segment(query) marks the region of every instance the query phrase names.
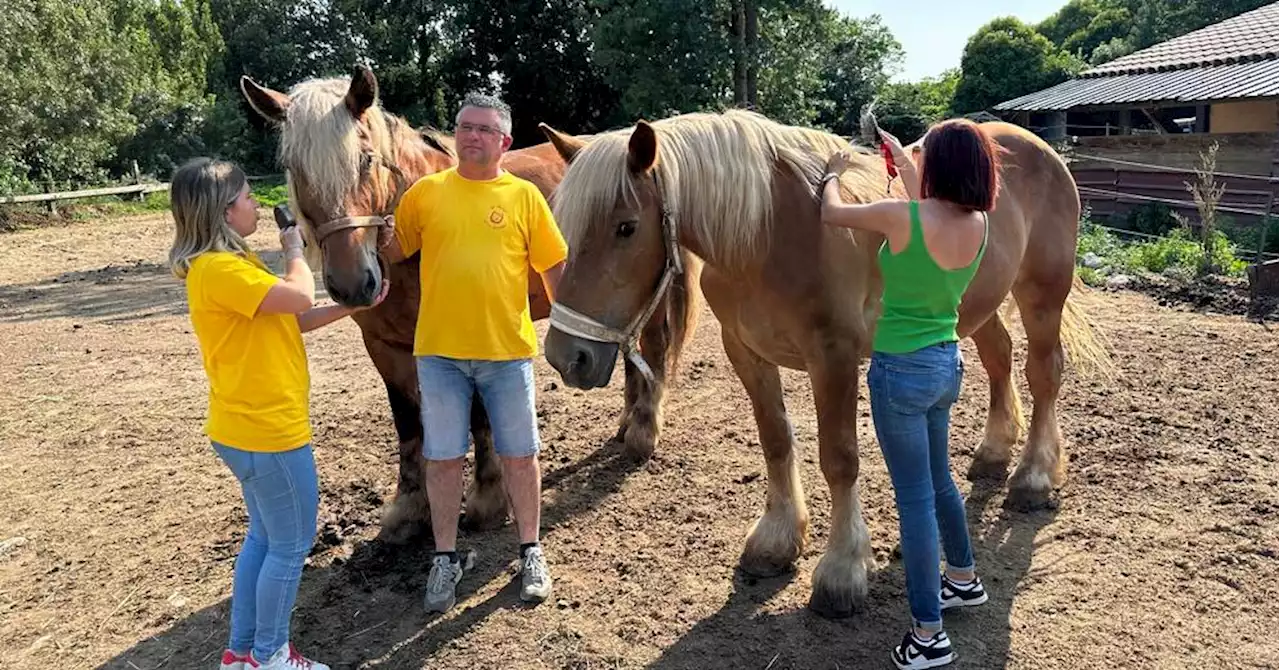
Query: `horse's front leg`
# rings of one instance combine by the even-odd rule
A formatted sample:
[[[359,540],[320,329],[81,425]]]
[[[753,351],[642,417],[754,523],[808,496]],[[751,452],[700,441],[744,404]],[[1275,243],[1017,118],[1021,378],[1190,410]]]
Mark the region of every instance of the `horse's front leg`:
[[[740,567],[748,574],[761,577],[773,576],[791,570],[807,542],[809,517],[794,447],[794,434],[787,416],[778,368],[752,351],[726,326],[722,332],[723,347],[750,398],[766,462],[768,487],[764,512],[751,527],[740,558]]]
[[[831,531],[827,549],[813,574],[810,608],[825,618],[849,617],[867,594],[867,571],[872,562],[871,546],[861,507],[858,484],[859,464],[857,436],[859,365],[858,349],[846,342],[829,351],[808,365],[818,419],[820,466],[832,498]]]

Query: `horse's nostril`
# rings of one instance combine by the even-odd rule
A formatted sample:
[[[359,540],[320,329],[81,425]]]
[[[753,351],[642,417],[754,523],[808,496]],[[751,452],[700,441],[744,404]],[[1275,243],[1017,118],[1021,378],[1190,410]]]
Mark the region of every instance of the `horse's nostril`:
[[[570,367],[580,370],[590,370],[591,366],[591,356],[584,350],[579,349],[576,353]]]
[[[378,289],[378,279],[372,271],[366,272],[366,277],[364,289],[365,294],[371,297],[376,296]]]

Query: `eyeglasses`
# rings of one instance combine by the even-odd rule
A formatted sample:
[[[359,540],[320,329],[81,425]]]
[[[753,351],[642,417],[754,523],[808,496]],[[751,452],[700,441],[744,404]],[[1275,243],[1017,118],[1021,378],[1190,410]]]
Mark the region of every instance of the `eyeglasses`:
[[[457,126],[456,131],[460,134],[475,132],[485,135],[501,135],[505,134],[501,129],[486,125],[479,125],[468,123],[462,123]]]

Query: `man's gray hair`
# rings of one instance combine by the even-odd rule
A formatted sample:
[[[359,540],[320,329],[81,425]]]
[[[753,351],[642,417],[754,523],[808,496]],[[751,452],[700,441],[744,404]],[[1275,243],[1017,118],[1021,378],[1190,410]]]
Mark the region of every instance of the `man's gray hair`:
[[[494,110],[498,113],[500,130],[506,135],[511,136],[512,125],[511,108],[497,96],[477,92],[467,93],[455,119],[455,125],[459,122],[462,110],[468,107]]]

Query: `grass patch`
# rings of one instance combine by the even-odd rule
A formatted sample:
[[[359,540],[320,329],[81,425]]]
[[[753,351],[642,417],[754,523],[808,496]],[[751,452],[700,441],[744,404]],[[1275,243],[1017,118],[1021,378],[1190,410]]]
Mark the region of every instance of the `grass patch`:
[[[1190,230],[1183,228],[1172,229],[1165,238],[1125,241],[1117,235],[1085,218],[1081,222],[1077,248],[1077,256],[1082,280],[1091,285],[1102,285],[1108,275],[1149,273],[1165,275],[1172,278],[1189,280],[1204,274],[1206,268],[1213,269],[1211,273],[1231,277],[1244,277],[1248,263],[1237,256],[1237,247],[1222,231],[1214,231],[1208,251]]]

